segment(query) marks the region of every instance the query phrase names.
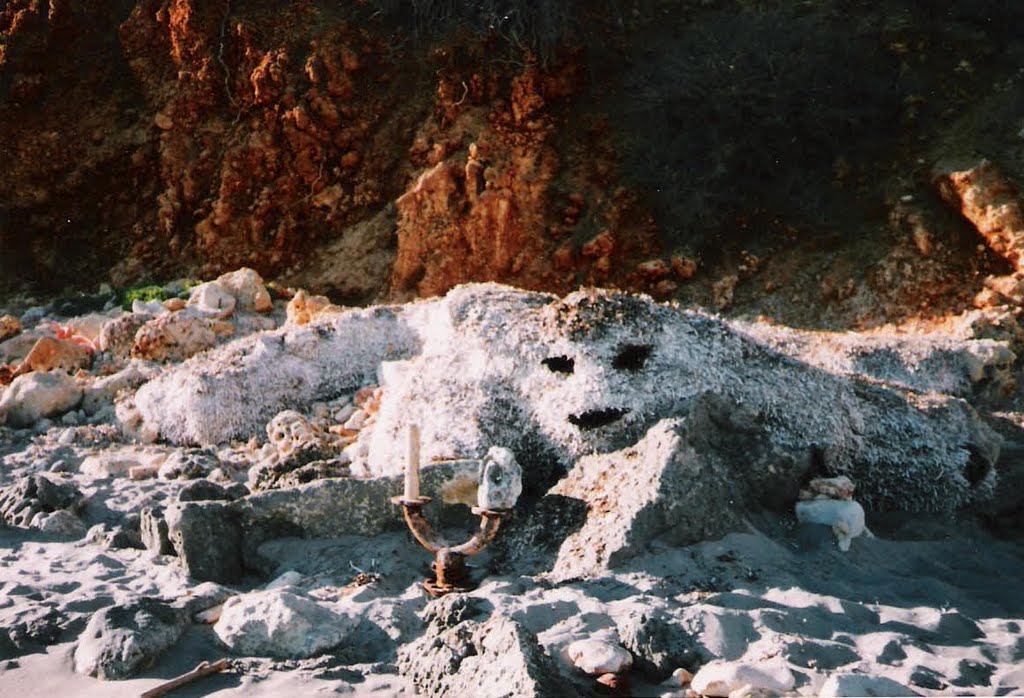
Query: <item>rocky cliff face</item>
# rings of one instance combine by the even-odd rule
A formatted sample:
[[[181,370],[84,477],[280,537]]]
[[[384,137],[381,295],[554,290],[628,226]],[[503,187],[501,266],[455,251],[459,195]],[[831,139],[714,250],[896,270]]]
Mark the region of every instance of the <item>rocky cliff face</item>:
[[[1023,12],[1004,2],[957,3],[941,18],[912,0],[861,7],[837,0],[808,8],[728,2],[616,4],[521,7],[492,17],[433,12],[431,2],[405,12],[400,3],[130,1],[72,3],[11,0],[0,12],[0,256],[2,292],[54,293],[186,276],[207,278],[242,264],[349,304],[441,294],[460,282],[495,281],[562,293],[583,285],[616,286],[732,311],[766,314],[789,323],[850,327],[961,311],[984,288],[983,277],[1010,271],[958,211],[943,202],[933,178],[993,159],[1010,186],[1024,174],[1020,135],[1019,42],[1009,30]]]

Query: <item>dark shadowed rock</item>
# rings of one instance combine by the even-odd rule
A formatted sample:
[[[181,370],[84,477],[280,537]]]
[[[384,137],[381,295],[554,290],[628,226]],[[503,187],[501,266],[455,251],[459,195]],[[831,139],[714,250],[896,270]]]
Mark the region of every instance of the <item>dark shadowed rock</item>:
[[[143,544],[149,552],[155,555],[171,555],[175,553],[174,548],[170,541],[167,524],[164,517],[164,509],[160,507],[148,507],[141,510],[140,515],[140,531]]]
[[[618,633],[621,645],[633,654],[635,668],[660,681],[666,678],[679,668],[696,669],[700,661],[699,652],[694,639],[679,622],[659,611],[653,610],[649,612],[635,613],[618,621]]]
[[[195,580],[228,583],[238,581],[242,575],[242,530],[237,515],[229,507],[228,503],[216,501],[182,502],[170,505],[165,512],[169,539],[186,572]]]
[[[108,607],[94,614],[80,637],[74,652],[74,667],[77,672],[103,679],[122,679],[131,678],[148,666],[160,655],[177,642],[186,624],[185,612],[164,602],[150,598],[141,598],[129,603]]]
[[[535,635],[510,618],[498,615],[484,622],[467,620],[448,628],[443,627],[444,623],[431,623],[423,637],[399,649],[399,670],[414,682],[417,692],[427,696],[474,696],[478,698],[507,698],[525,696],[560,698],[577,694],[560,677],[559,672],[552,659],[543,652]],[[438,618],[448,618],[448,614],[440,614]]]

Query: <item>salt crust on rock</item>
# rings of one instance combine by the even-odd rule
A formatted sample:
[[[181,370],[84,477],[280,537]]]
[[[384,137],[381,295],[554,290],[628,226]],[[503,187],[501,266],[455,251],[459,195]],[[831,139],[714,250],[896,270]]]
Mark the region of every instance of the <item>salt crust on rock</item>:
[[[304,326],[291,326],[242,338],[187,361],[141,387],[135,402],[145,422],[155,428],[163,438],[175,443],[208,445],[261,434],[266,423],[279,412],[326,399],[374,381],[379,362],[411,356],[419,346],[416,336],[393,308],[378,307],[332,316]]]
[[[177,366],[139,390],[136,401],[145,423],[171,442],[210,444],[257,435],[280,410],[301,408],[378,379],[385,390],[366,458],[370,474],[399,474],[405,465],[404,436],[411,421],[421,425],[423,459],[482,458],[493,444],[509,447],[523,466],[527,487],[538,463],[568,466],[582,456],[613,452],[635,443],[662,418],[687,416],[703,396],[716,396],[737,408],[733,422],[761,442],[760,459],[748,467],[769,474],[781,462],[817,461],[832,475],[848,474],[857,484],[861,500],[871,507],[922,510],[950,510],[991,497],[999,440],[965,401],[942,394],[916,392],[913,385],[885,385],[790,357],[767,345],[771,327],[740,330],[714,316],[655,303],[646,297],[599,291],[580,291],[562,299],[491,284],[475,284],[455,288],[445,298],[402,306],[343,311],[300,327],[291,326],[241,339]],[[959,350],[909,338],[886,354],[894,365],[921,366],[923,355],[950,362],[989,345],[963,340]]]

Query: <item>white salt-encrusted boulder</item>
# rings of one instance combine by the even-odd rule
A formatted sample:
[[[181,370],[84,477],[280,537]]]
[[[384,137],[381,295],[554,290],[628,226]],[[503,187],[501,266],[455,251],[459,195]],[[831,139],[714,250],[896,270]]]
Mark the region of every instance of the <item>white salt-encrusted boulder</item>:
[[[379,413],[352,468],[372,474],[397,476],[405,466],[405,435],[411,422],[421,426],[423,461],[483,457],[494,444],[508,447],[523,466],[527,488],[540,470],[570,466],[583,456],[613,452],[633,445],[662,418],[688,417],[698,405],[713,399],[727,406],[732,426],[758,443],[757,454],[734,453],[752,479],[777,485],[781,480],[824,475],[848,475],[858,483],[860,500],[870,508],[949,510],[988,499],[993,489],[1000,440],[964,400],[935,392],[916,392],[913,385],[892,385],[793,358],[750,330],[740,330],[714,316],[656,303],[646,297],[595,290],[575,292],[563,299],[492,284],[475,284],[455,288],[445,298],[402,306],[339,312],[307,325],[289,327],[239,340],[178,366],[140,389],[136,401],[146,426],[173,442],[217,443],[257,435],[276,413],[333,398],[364,383],[377,382],[384,388]],[[909,365],[935,353],[948,355],[949,347],[909,340],[888,350],[889,361]]]
[[[3,393],[0,399],[0,425],[5,421],[10,425],[16,427],[28,427],[41,418],[57,416],[77,407],[82,398],[82,391],[76,380],[60,369],[48,372],[33,372],[17,377]]]
[[[307,325],[287,327],[242,338],[181,364],[140,388],[134,401],[145,424],[173,443],[215,444],[262,434],[267,423],[281,411],[331,398],[375,381],[380,362],[408,357],[418,350],[419,339],[393,308],[378,307],[332,316]]]
[[[267,590],[229,598],[224,604],[220,618],[214,626],[214,630],[222,642],[238,655],[297,659],[311,657],[338,645],[348,637],[357,623],[357,619],[337,613],[311,599],[297,594],[285,588]]]

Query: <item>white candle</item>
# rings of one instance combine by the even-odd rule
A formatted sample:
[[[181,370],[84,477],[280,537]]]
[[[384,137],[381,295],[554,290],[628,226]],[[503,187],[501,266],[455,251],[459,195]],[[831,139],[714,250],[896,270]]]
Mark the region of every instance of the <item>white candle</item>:
[[[420,498],[419,485],[420,449],[420,438],[419,427],[415,424],[410,424],[408,431],[408,457],[405,477],[404,500],[414,500]]]

